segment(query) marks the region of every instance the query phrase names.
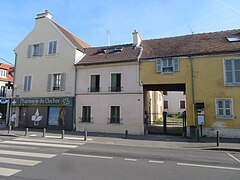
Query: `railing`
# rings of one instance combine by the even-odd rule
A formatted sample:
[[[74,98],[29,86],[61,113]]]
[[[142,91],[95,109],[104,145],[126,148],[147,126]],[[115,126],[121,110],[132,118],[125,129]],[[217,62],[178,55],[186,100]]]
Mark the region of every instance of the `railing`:
[[[122,124],[122,122],[123,118],[122,118],[116,117],[118,118],[107,118],[108,122],[108,124]]]
[[[88,90],[88,92],[100,92],[101,91],[101,87],[89,87]]]
[[[94,123],[92,121],[93,117],[89,118],[89,117],[82,118],[84,117],[79,117],[80,119],[79,123]]]
[[[122,92],[123,91],[123,87],[108,87],[108,91],[111,92]]]

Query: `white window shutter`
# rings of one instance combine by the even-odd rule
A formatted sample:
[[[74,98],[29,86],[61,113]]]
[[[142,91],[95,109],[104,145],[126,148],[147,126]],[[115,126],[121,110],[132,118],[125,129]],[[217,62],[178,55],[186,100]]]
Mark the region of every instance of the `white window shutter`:
[[[60,86],[61,89],[59,90],[64,91],[65,90],[66,78],[66,73],[62,73],[61,76],[61,88]]]
[[[177,71],[179,71],[179,58],[175,58],[177,57],[173,58],[173,62],[174,64],[173,65],[175,73]]]
[[[54,41],[53,44],[53,54],[56,54],[57,50],[57,41]]]
[[[51,42],[53,41],[49,42],[49,45],[48,54],[52,54],[52,50],[53,42]]]
[[[39,56],[42,56],[43,54],[44,47],[44,43],[40,43],[39,46],[40,50],[39,48]]]
[[[225,84],[229,84],[233,83],[233,79],[232,64],[232,60],[228,59],[230,60],[226,60],[224,61],[225,71],[225,82],[226,80]]]
[[[49,93],[52,89],[52,74],[48,74],[47,88],[47,90]]]
[[[162,61],[161,63],[162,59],[160,58],[158,58],[154,61],[156,61],[156,72],[161,73],[162,70],[161,67],[162,69],[161,65]]]
[[[28,45],[27,58],[31,58],[32,56],[32,45]]]

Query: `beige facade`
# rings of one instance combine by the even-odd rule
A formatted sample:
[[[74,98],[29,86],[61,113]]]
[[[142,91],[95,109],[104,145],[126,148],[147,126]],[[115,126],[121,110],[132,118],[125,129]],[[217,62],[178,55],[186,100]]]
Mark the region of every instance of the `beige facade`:
[[[86,130],[90,132],[124,133],[127,129],[129,134],[144,134],[143,113],[143,93],[141,84],[139,82],[139,75],[138,71],[139,67],[138,62],[133,62],[131,63],[118,63],[102,65],[80,66],[77,67],[77,79],[76,112],[76,130],[81,131]],[[122,87],[120,92],[110,92],[109,89],[111,86],[111,73],[116,73],[121,74],[121,85]],[[100,75],[100,88],[99,92],[88,92],[91,85],[91,75]],[[120,123],[110,123],[111,110],[111,106],[116,106],[120,108]],[[91,122],[82,122],[83,112],[83,106],[91,107]]]

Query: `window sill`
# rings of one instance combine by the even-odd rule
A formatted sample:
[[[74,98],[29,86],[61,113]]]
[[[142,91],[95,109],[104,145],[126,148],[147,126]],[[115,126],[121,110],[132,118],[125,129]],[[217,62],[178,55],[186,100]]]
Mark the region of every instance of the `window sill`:
[[[233,120],[235,118],[231,116],[232,117],[218,117],[220,116],[216,117],[216,119],[221,120]]]

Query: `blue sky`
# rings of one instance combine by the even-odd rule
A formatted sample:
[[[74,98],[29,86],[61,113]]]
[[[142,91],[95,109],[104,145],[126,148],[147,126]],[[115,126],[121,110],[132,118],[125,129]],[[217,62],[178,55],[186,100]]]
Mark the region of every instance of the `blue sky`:
[[[47,9],[53,16],[53,20],[61,25],[81,39],[93,46],[103,46],[108,44],[107,29],[110,33],[110,45],[132,43],[132,33],[135,28],[138,31],[143,39],[153,39],[183,35],[194,33],[210,32],[234,29],[240,29],[240,0],[10,0],[0,0],[0,58],[0,62],[5,62],[1,60],[2,58],[14,64],[14,54],[13,50],[29,32],[33,29],[35,21],[36,14],[43,12]]]

